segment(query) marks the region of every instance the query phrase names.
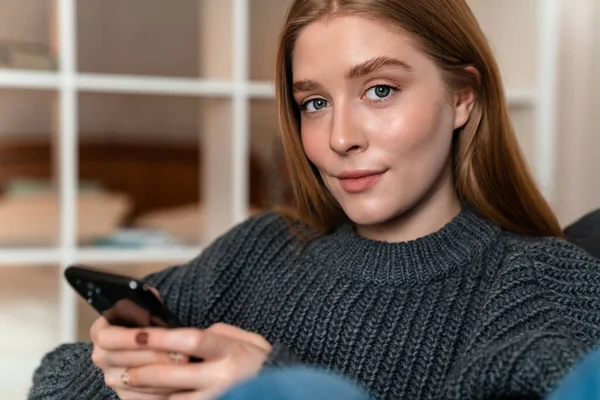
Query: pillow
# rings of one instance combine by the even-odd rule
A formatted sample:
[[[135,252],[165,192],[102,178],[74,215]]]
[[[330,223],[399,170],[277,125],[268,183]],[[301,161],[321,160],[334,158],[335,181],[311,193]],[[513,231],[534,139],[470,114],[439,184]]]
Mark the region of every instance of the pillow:
[[[584,216],[564,229],[565,236],[570,241],[578,245],[595,257],[600,258],[600,208]]]

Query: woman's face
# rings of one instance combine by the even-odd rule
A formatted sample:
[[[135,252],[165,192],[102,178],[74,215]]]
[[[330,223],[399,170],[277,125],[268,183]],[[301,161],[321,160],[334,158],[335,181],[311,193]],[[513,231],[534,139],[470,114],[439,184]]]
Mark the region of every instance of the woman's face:
[[[294,97],[301,110],[301,133],[303,146],[308,157],[317,168],[326,186],[351,220],[364,229],[390,223],[415,210],[433,215],[450,208],[460,209],[450,171],[450,151],[453,131],[467,122],[472,96],[449,94],[435,63],[416,47],[410,36],[390,24],[357,16],[335,16],[317,21],[301,31],[296,43],[292,60]],[[428,207],[435,207],[437,211],[424,212]]]

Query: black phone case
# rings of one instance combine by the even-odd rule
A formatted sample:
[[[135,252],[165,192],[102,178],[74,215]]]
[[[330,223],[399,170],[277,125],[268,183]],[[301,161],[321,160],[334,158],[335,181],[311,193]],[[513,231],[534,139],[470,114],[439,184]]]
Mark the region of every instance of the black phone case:
[[[155,326],[173,328],[182,326],[178,320],[154,294],[144,282],[130,277],[108,273],[80,265],[67,267],[64,274],[67,280],[80,296],[84,298],[92,307],[106,318],[110,324],[128,327],[148,327]]]

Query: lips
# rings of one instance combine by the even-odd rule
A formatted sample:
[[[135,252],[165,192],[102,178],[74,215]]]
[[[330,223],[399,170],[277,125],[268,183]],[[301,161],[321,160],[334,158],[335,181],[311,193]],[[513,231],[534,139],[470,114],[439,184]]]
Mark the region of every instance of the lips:
[[[370,189],[378,183],[386,171],[346,171],[337,177],[343,190],[349,193],[359,193],[364,192]]]

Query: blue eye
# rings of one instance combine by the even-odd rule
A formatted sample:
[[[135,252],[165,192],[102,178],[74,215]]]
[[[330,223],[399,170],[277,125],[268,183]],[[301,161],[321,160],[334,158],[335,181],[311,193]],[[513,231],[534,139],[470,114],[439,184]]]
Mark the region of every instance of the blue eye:
[[[313,99],[306,102],[300,107],[304,110],[305,110],[310,113],[310,112],[314,112],[319,111],[323,109],[328,106],[328,101],[324,99],[320,98],[316,98],[318,99]]]
[[[379,100],[384,99],[389,96],[392,92],[392,91],[396,89],[388,85],[377,85],[372,87],[367,90],[366,95],[370,100]]]

